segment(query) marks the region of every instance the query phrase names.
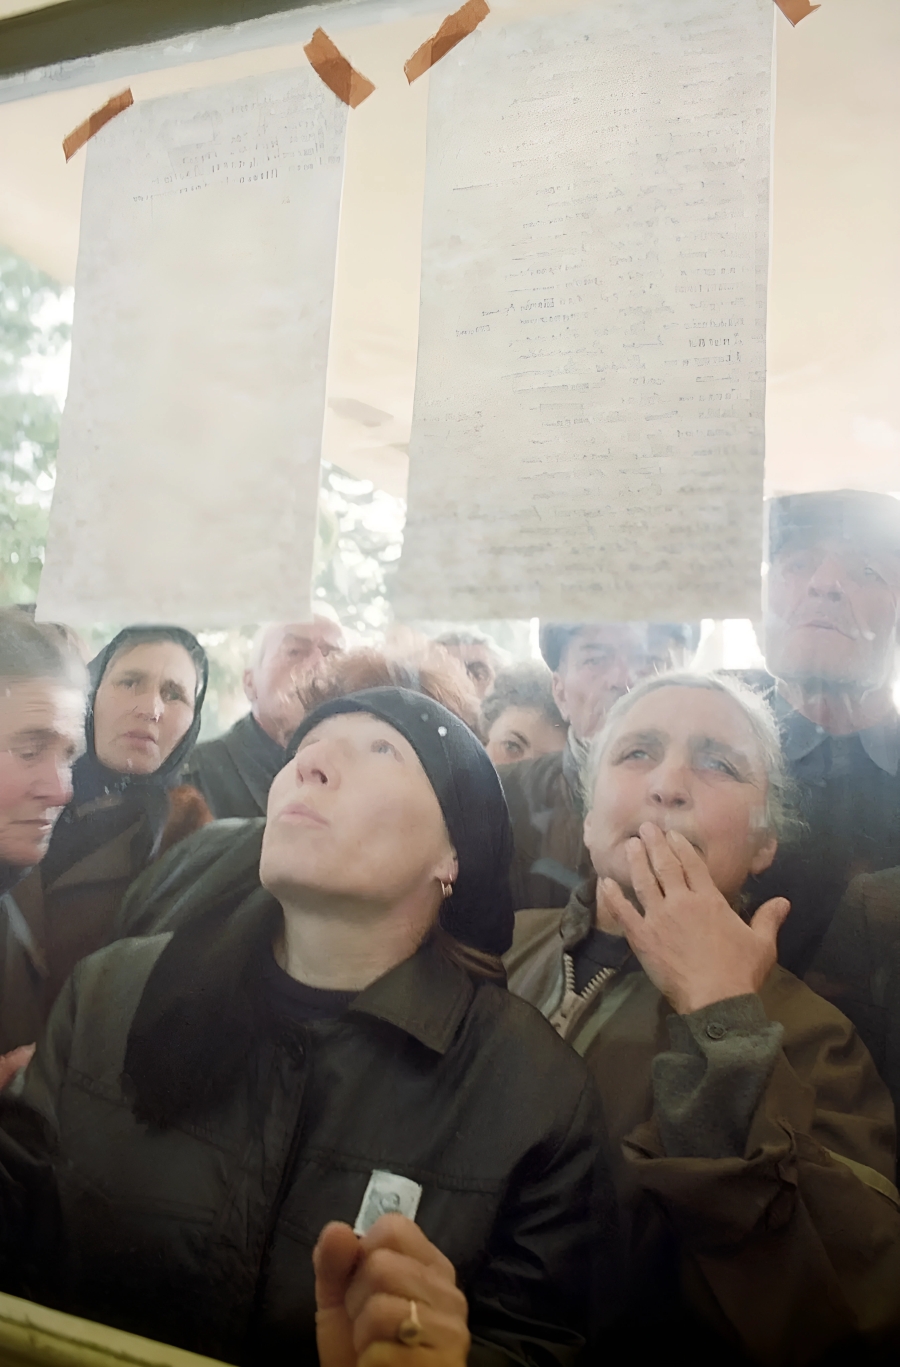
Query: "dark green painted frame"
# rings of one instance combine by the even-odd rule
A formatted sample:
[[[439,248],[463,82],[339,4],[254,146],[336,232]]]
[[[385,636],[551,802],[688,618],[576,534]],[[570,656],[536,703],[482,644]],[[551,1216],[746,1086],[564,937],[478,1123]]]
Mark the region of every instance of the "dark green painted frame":
[[[57,63],[227,25],[308,6],[317,0],[69,0],[63,3],[0,20],[0,77]]]

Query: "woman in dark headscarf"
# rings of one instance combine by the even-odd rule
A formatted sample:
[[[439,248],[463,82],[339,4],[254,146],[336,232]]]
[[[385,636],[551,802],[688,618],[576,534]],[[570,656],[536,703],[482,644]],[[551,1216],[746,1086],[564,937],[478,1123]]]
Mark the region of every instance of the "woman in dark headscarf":
[[[27,1075],[15,1132],[55,1134],[62,1228],[43,1256],[69,1289],[63,1308],[243,1365],[316,1363],[341,1367],[378,1342],[380,1363],[419,1344],[442,1364],[569,1361],[584,1327],[592,1246],[604,1290],[614,1284],[611,1208],[597,1206],[598,1151],[604,1129],[581,1060],[495,976],[514,924],[507,882],[512,836],[498,777],[480,742],[460,720],[429,697],[390,686],[326,702],[307,717],[295,737],[296,754],[271,785],[258,887],[224,893],[173,934],[119,941],[81,965],[57,1005]]]
[[[73,795],[56,824],[44,861],[15,889],[23,964],[17,1001],[3,1003],[3,1048],[27,1044],[36,1039],[65,980],[80,959],[107,943],[124,894],[133,880],[159,853],[173,808],[171,795],[184,762],[197,739],[208,676],[208,659],[192,633],[175,626],[131,626],[120,632],[89,665],[90,689],[86,722],[86,749],[72,770]],[[201,813],[188,829],[194,829],[210,818],[199,796],[189,790],[180,805]]]

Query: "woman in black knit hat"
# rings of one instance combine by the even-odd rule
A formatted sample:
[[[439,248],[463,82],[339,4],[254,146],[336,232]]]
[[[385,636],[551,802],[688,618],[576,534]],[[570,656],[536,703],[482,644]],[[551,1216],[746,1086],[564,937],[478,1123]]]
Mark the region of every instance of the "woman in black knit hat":
[[[417,1344],[435,1364],[569,1361],[585,1330],[589,1278],[613,1294],[615,1208],[599,1152],[604,1126],[581,1061],[531,1008],[507,994],[496,960],[511,941],[509,820],[494,767],[469,729],[433,699],[385,687],[335,699],[307,717],[294,739],[297,753],[272,784],[257,889],[220,897],[173,934],[119,942],[82,964],[58,1004],[17,1103],[6,1103],[6,1139],[41,1159],[40,1134],[58,1133],[59,1230],[38,1244],[11,1220],[6,1237],[18,1238],[16,1265],[32,1271],[26,1294],[41,1296],[43,1268],[62,1269],[63,1308],[231,1362],[346,1367],[378,1343],[378,1362],[418,1362]]]

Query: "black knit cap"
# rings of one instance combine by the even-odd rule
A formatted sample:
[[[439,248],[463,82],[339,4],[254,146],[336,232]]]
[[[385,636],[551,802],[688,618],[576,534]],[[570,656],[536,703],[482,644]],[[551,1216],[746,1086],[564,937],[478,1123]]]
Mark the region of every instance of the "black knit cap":
[[[324,703],[309,714],[293,736],[288,749],[292,754],[307,734],[331,715],[363,712],[379,718],[401,734],[413,748],[436,794],[459,864],[452,895],[441,905],[440,924],[448,933],[465,945],[496,955],[505,953],[512,941],[514,919],[508,873],[513,851],[511,824],[498,774],[482,745],[466,725],[445,707],[423,694],[401,688],[381,687],[364,690]]]

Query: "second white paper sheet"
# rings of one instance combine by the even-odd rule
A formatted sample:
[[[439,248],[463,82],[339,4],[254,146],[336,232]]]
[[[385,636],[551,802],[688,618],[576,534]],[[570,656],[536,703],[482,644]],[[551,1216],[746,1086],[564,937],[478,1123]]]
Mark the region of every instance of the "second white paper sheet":
[[[394,606],[398,616],[454,619],[521,618],[686,620],[756,615],[760,583],[773,4],[765,0],[599,0],[572,13],[475,33],[431,71],[418,372],[410,458],[409,514]]]
[[[72,361],[39,615],[76,623],[176,620],[208,627],[305,617],[309,609],[327,362],[347,109],[308,67],[137,104],[104,128],[88,145],[76,290]]]

